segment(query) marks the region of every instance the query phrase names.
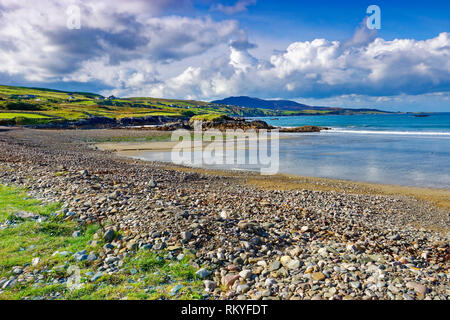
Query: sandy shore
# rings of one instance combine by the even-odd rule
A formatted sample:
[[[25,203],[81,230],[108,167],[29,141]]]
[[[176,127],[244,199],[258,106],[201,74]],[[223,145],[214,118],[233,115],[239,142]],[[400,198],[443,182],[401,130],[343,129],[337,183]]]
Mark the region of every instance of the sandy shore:
[[[425,200],[438,207],[450,210],[450,189],[428,188],[361,182],[326,178],[308,177],[298,175],[284,174],[276,174],[278,175],[268,176],[255,175],[246,179],[247,183],[256,186],[272,190],[295,190],[301,188],[313,188],[317,190],[343,192],[366,194],[376,194],[393,195],[414,197],[419,200]],[[165,141],[160,142],[107,142],[94,144],[99,150],[111,151],[123,156],[137,157],[141,155],[145,152],[170,152],[180,142]],[[172,166],[167,166],[178,170],[185,170],[195,172],[229,176],[239,174],[235,171],[230,171]],[[281,138],[301,139],[301,137],[284,136]],[[183,147],[187,149],[192,145],[186,143]],[[192,146],[191,151],[197,151],[201,148],[193,148]],[[205,143],[203,149],[211,144]]]

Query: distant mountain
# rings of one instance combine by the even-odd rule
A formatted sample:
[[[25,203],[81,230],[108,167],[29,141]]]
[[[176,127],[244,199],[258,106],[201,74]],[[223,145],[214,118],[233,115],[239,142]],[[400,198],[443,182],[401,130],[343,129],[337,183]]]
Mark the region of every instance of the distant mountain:
[[[212,101],[212,103],[237,106],[252,108],[258,108],[276,110],[325,110],[336,109],[338,108],[319,107],[306,105],[289,100],[267,100],[245,96],[241,96],[237,97],[230,97],[220,100]]]
[[[237,97],[230,97],[220,100],[212,101],[212,103],[237,106],[252,108],[259,108],[275,110],[302,110],[316,108],[307,105],[298,103],[294,101],[286,100],[266,100],[244,96]]]
[[[356,109],[332,107],[315,106],[311,106],[299,103],[289,100],[267,100],[245,96],[240,96],[238,97],[229,97],[221,100],[217,100],[210,102],[217,104],[251,108],[267,109],[281,111],[310,111],[314,110],[319,113],[336,114],[347,114],[371,112],[378,113],[388,113],[388,112],[375,109]]]

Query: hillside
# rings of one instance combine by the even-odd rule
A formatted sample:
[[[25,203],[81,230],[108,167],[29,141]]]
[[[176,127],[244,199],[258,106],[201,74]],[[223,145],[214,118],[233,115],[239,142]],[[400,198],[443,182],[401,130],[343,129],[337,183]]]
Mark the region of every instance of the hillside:
[[[389,113],[387,112],[375,109],[353,109],[347,108],[325,107],[311,106],[288,100],[267,100],[245,96],[240,96],[238,97],[229,97],[221,100],[217,100],[210,102],[212,103],[230,106],[235,106],[251,108],[267,109],[279,112],[284,115],[303,114],[348,114],[371,113]]]
[[[96,93],[62,91],[42,88],[31,88],[0,85],[0,125],[19,125],[40,124],[73,121],[95,117],[105,117],[110,119],[119,120],[125,118],[141,118],[151,116],[161,116],[179,118],[187,118],[205,115],[210,118],[219,117],[223,115],[245,117],[280,116],[303,115],[378,113],[384,112],[373,109],[350,109],[319,107],[313,107],[286,100],[267,100],[245,97],[228,98],[223,100],[211,102],[173,99],[164,99],[145,97],[122,98],[114,97],[104,97]]]
[[[105,97],[92,93],[63,91],[41,88],[16,87],[0,85],[0,124],[37,124],[62,121],[73,121],[98,116],[114,119],[147,117],[148,116],[187,117],[198,115],[206,115],[255,116],[275,115],[275,113],[264,110],[220,105],[201,101],[151,98],[147,97],[121,98],[113,97]]]

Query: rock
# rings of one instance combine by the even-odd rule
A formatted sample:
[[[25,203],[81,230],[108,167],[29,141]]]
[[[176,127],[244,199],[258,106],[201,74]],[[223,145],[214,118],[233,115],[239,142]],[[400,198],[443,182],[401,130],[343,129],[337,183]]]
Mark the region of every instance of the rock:
[[[104,241],[108,242],[108,243],[113,241],[116,235],[114,230],[110,229],[108,231],[107,230],[103,236]]]
[[[108,256],[105,260],[105,263],[108,264],[112,264],[120,259],[116,258],[118,257],[111,256],[109,258]]]
[[[97,260],[97,256],[93,253],[90,253],[87,257],[86,259],[89,261],[93,261]]]
[[[87,260],[88,259],[88,255],[84,254],[76,254],[75,257],[76,260],[80,262],[83,261]]]
[[[103,273],[101,272],[97,272],[91,279],[92,282],[94,282],[98,280],[99,278],[103,276]]]
[[[358,250],[356,246],[352,243],[350,243],[346,245],[347,252],[348,251],[349,251],[353,253],[359,252],[358,251]]]
[[[225,275],[227,276],[222,277],[221,281],[222,285],[226,288],[230,288],[239,278],[239,275],[235,275],[231,274],[229,275]]]
[[[267,278],[265,281],[264,285],[267,287],[269,287],[277,283],[276,282],[273,278]]]
[[[272,262],[269,268],[269,271],[272,271],[270,272],[278,270],[281,266],[281,265],[280,261],[276,260]]]
[[[285,266],[292,260],[290,256],[284,255],[286,256],[282,256],[280,259],[280,263],[284,266]]]
[[[248,292],[250,290],[250,286],[247,284],[241,284],[236,287],[236,293],[238,293],[239,294]]]
[[[204,279],[208,277],[211,273],[208,269],[204,268],[200,269],[196,272],[196,274],[199,278]]]
[[[13,273],[18,275],[23,273],[23,269],[20,267],[14,267],[12,271]]]
[[[321,272],[315,272],[311,274],[311,278],[316,281],[321,281],[325,279],[325,275]]]
[[[224,210],[222,210],[220,214],[220,217],[225,220],[229,218],[229,217],[228,213]]]
[[[156,181],[152,178],[148,183],[148,187],[153,188],[157,187],[157,185]]]
[[[14,278],[15,279],[8,280],[3,284],[2,288],[5,289],[9,288],[14,287],[17,282],[18,281]]]
[[[318,254],[324,257],[326,257],[328,254],[327,249],[323,247],[318,250]]]
[[[213,292],[216,287],[216,283],[214,281],[208,280],[204,280],[203,283],[205,287],[205,291],[209,292]]]
[[[186,241],[187,241],[191,240],[192,236],[193,236],[191,232],[187,231],[183,232],[181,234],[182,239]]]
[[[178,292],[184,287],[180,284],[175,285],[171,290],[170,293],[171,296],[174,296],[178,294]]]
[[[25,220],[30,219],[38,219],[40,216],[34,213],[22,211],[18,211],[13,214],[14,217]]]
[[[429,292],[429,289],[425,286],[419,283],[415,282],[407,282],[406,285],[407,288],[415,290],[417,294],[422,295],[424,295]]]
[[[157,231],[156,231],[152,233],[151,236],[153,238],[160,238],[162,236],[161,232]]]
[[[251,277],[252,273],[252,271],[250,270],[242,270],[239,274],[240,277],[244,279],[247,279]]]
[[[176,259],[179,261],[183,260],[185,257],[186,256],[182,253],[181,253],[177,255]]]
[[[362,287],[360,282],[358,281],[352,281],[354,282],[350,282],[351,287],[355,289],[361,289],[361,287]]]
[[[291,260],[286,266],[288,269],[295,270],[299,268],[301,263],[300,262],[300,261],[296,259],[297,260]]]
[[[81,232],[80,231],[76,231],[72,233],[72,237],[80,237],[81,236]]]
[[[138,246],[138,245],[135,241],[131,241],[127,243],[126,248],[131,251],[137,250]]]

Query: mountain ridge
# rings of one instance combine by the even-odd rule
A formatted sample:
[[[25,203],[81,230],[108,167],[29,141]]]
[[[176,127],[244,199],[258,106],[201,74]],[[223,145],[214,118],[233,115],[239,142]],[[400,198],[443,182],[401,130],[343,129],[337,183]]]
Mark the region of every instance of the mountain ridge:
[[[335,111],[333,112],[342,111],[342,112],[349,111],[360,112],[358,111],[376,112],[391,113],[389,112],[376,109],[368,108],[360,108],[356,109],[350,108],[328,107],[322,106],[312,106],[296,102],[297,101],[278,99],[271,99],[267,100],[253,97],[245,96],[233,96],[218,100],[211,101],[211,103],[243,107],[252,108],[256,108],[273,110],[282,111],[302,111],[306,110],[329,111]]]

